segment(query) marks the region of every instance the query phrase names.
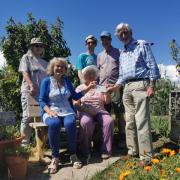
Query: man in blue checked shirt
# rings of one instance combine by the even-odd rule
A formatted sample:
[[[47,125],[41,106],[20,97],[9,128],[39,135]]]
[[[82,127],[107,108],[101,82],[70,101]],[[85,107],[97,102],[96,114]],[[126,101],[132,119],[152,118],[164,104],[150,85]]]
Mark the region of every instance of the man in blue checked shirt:
[[[160,75],[158,67],[156,63],[150,47],[151,44],[143,40],[135,40],[132,36],[132,29],[128,24],[122,23],[117,25],[115,32],[115,34],[118,38],[118,39],[124,43],[124,50],[121,51],[120,57],[119,76],[118,80],[114,86],[109,88],[109,92],[110,91],[118,90],[120,86],[124,86],[123,102],[125,107],[126,123],[126,139],[128,150],[128,155],[121,159],[127,159],[134,156],[140,156],[140,166],[144,166],[150,161],[153,154],[152,140],[151,131],[150,120],[149,103],[150,97],[152,97],[154,93],[154,89],[156,80],[160,78]]]

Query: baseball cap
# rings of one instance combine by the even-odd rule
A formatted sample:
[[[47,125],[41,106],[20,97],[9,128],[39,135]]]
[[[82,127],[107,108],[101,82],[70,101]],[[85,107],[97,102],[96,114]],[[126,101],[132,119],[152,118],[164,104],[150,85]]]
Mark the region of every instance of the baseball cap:
[[[111,34],[107,31],[103,31],[102,33],[101,31],[100,37],[107,37],[111,38]]]

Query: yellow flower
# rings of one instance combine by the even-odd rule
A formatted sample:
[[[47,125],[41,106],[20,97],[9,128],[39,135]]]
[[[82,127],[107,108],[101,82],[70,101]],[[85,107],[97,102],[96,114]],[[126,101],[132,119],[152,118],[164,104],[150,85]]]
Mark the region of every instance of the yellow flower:
[[[131,168],[133,165],[133,163],[131,162],[127,162],[126,164],[128,168]]]
[[[151,162],[154,164],[158,164],[160,162],[159,159],[151,159]]]
[[[145,166],[144,169],[145,170],[149,172],[152,168],[152,166]]]
[[[180,167],[176,168],[175,169],[176,172],[180,173]]]
[[[171,150],[169,154],[170,158],[171,157],[175,155],[175,150]]]
[[[120,180],[124,180],[126,176],[130,175],[132,173],[129,169],[128,171],[124,171],[126,172],[120,174],[119,179]]]
[[[171,151],[171,149],[165,148],[163,148],[161,152],[163,154],[169,154]]]

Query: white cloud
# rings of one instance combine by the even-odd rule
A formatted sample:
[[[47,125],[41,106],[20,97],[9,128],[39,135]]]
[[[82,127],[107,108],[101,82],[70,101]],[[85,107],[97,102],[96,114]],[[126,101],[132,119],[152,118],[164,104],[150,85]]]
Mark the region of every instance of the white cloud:
[[[180,76],[177,72],[176,69],[176,65],[167,65],[159,64],[158,66],[160,70],[161,76],[163,78],[165,78],[171,80],[173,83],[174,81],[176,85],[180,86]]]
[[[6,66],[6,59],[5,59],[2,51],[0,51],[0,69],[5,66]]]

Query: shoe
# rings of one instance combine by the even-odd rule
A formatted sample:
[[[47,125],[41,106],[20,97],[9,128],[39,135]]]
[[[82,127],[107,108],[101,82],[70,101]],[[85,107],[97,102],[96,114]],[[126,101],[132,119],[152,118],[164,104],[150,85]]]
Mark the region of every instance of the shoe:
[[[111,155],[107,154],[101,154],[101,158],[104,160],[109,159]]]
[[[120,155],[120,160],[126,161],[133,158],[139,158],[139,155],[133,155],[127,154],[129,155],[121,156]]]
[[[82,163],[78,158],[76,154],[74,154],[70,156],[70,160],[73,166],[73,168],[78,169],[82,168]]]
[[[48,170],[49,174],[53,174],[57,173],[58,169],[59,159],[57,158],[53,158],[50,165],[48,166]]]
[[[151,164],[151,160],[149,159],[145,160],[141,160],[138,164],[139,167],[143,167]]]

